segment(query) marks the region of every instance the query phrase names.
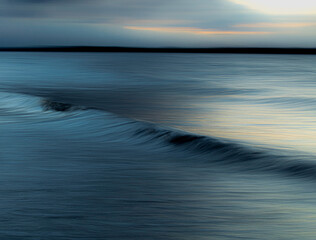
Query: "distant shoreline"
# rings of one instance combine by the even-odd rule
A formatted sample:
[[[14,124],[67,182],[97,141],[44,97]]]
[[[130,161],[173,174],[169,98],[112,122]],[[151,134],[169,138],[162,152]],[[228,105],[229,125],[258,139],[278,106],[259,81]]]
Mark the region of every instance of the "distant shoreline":
[[[153,48],[131,47],[104,47],[82,46],[78,46],[66,47],[60,46],[62,47],[14,47],[0,48],[0,51],[5,52],[12,52],[10,51],[19,52],[120,52],[159,53],[207,53],[242,54],[309,54],[311,55],[316,54],[316,48]]]

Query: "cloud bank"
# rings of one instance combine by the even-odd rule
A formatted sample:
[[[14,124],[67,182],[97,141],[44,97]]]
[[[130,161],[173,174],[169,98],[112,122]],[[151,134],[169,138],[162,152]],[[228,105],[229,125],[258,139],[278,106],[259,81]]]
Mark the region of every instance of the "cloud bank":
[[[258,46],[313,47],[315,40],[316,17],[312,15],[269,15],[229,0],[158,0],[118,0],[112,1],[102,0],[0,0],[0,30],[2,34],[0,41],[0,46],[77,45],[128,46],[147,46],[157,47],[162,46],[189,47],[209,47],[228,46],[235,47]]]

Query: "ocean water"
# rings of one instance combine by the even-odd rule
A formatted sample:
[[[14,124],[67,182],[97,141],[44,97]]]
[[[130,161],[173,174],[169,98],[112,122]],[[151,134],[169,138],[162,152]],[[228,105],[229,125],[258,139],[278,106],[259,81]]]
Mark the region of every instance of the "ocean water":
[[[316,106],[316,56],[295,55],[199,54],[135,53],[40,53],[2,52],[0,58],[0,239],[7,239],[220,239],[315,239],[316,233]]]

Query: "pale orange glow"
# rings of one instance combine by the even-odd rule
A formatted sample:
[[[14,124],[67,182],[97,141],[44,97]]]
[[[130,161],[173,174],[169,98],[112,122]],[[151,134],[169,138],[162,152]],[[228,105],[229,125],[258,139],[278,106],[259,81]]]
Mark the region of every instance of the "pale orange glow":
[[[126,26],[123,28],[128,29],[134,30],[149,31],[162,32],[179,33],[183,33],[207,35],[207,34],[212,35],[248,35],[265,34],[269,34],[270,32],[247,31],[226,31],[216,30],[206,29],[187,27],[148,27],[130,26]]]
[[[297,23],[293,22],[295,23],[260,23],[246,24],[242,24],[236,25],[233,27],[238,27],[255,28],[296,28],[303,27],[316,26],[316,23],[312,22],[308,23],[308,22]]]
[[[282,15],[286,15],[315,14],[316,12],[316,1],[314,0],[229,0],[235,3],[243,5],[251,9],[262,12],[267,14]]]

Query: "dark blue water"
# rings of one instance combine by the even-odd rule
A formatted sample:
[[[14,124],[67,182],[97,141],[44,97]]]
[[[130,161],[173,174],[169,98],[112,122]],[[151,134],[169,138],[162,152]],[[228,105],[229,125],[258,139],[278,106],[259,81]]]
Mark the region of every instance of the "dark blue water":
[[[316,70],[315,56],[292,55],[168,54],[118,53],[0,53],[0,60],[0,233],[2,239],[314,239],[316,232],[316,190],[315,133],[316,127],[315,114]]]

